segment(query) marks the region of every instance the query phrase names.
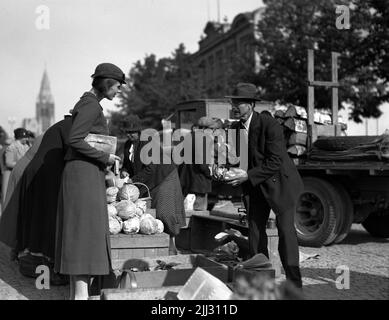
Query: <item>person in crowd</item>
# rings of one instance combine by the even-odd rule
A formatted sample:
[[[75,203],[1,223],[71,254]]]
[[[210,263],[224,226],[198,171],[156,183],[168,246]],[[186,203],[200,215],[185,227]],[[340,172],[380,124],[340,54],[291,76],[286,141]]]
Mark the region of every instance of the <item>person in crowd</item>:
[[[134,175],[134,160],[135,150],[139,147],[140,135],[142,128],[141,122],[138,116],[134,115],[129,115],[124,119],[125,131],[128,138],[124,145],[123,160],[123,165],[121,170],[121,174],[122,178],[130,176],[130,177]]]
[[[5,187],[3,191],[3,173],[4,173],[6,169],[5,164],[4,154],[7,146],[10,145],[11,141],[10,143],[8,136],[7,138],[7,134],[1,126],[0,129],[0,216],[1,214],[3,194],[6,192]]]
[[[191,131],[192,153],[192,159],[191,163],[184,163],[179,166],[179,175],[184,197],[185,197],[189,194],[195,194],[195,200],[193,204],[193,210],[198,211],[205,211],[208,207],[208,195],[212,190],[212,178],[209,164],[206,163],[205,156],[207,149],[206,144],[203,143],[203,140],[196,139],[195,130],[212,129],[215,125],[215,121],[207,117],[203,117],[198,120],[197,125],[193,127]],[[203,159],[202,163],[196,163],[196,158],[201,152],[203,155]]]
[[[31,147],[33,144],[36,137],[34,133],[32,131],[28,130],[27,129],[28,141],[27,139],[27,144]]]
[[[232,126],[243,136],[244,146],[239,149],[247,148],[248,153],[240,158],[240,167],[243,173],[238,175],[229,182],[232,186],[242,186],[244,197],[244,202],[248,215],[249,237],[249,249],[252,256],[258,253],[262,253],[269,257],[267,242],[266,226],[271,209],[275,212],[279,238],[279,254],[288,280],[294,283],[298,288],[302,287],[301,275],[299,265],[299,251],[294,221],[295,208],[299,196],[303,189],[303,182],[293,162],[287,153],[284,141],[283,131],[280,125],[274,118],[264,114],[260,114],[254,111],[255,101],[259,100],[256,95],[256,86],[249,83],[238,83],[233,95],[228,97],[232,101],[234,115],[241,120]]]
[[[164,225],[164,231],[170,235],[169,255],[177,254],[175,242],[175,237],[179,234],[181,227],[185,226],[186,222],[184,206],[184,200],[179,177],[176,165],[171,162],[171,164],[159,163],[144,164],[144,162],[141,158],[141,150],[147,142],[141,141],[139,147],[135,150],[134,161],[134,176],[131,177],[131,182],[141,182],[148,186],[150,191],[152,200],[151,207],[156,209],[156,217],[162,221]],[[162,122],[157,120],[157,125],[153,129],[157,130],[159,139],[162,132]],[[164,150],[166,156],[169,151]]]
[[[3,191],[2,195],[3,197],[2,202],[4,204],[9,177],[13,168],[14,168],[16,164],[25,154],[29,148],[28,141],[28,137],[27,130],[23,128],[18,128],[14,130],[14,135],[15,141],[10,144],[6,149],[4,153],[4,159],[5,169],[3,173],[3,178],[2,187]]]
[[[63,169],[65,164],[64,159],[68,146],[68,139],[72,121],[70,115],[66,115],[64,119],[51,126],[44,134],[39,148],[36,154],[24,172],[21,182],[21,186],[20,207],[17,228],[17,242],[16,251],[19,255],[19,262],[22,266],[26,258],[29,261],[33,260],[33,256],[44,257],[46,264],[50,267],[51,275],[50,280],[52,284],[62,284],[67,283],[67,277],[65,277],[53,272],[55,253],[56,225],[56,214],[58,201],[58,197]]]
[[[65,156],[65,164],[58,201],[55,264],[54,270],[60,274],[70,275],[70,299],[83,300],[88,299],[90,276],[108,275],[112,268],[110,256],[110,243],[105,182],[105,170],[108,165],[113,165],[116,160],[120,161],[120,157],[92,147],[85,139],[90,134],[108,135],[108,125],[99,101],[105,98],[112,100],[120,91],[121,85],[125,83],[125,76],[122,70],[114,64],[108,63],[102,63],[97,66],[93,75],[92,87],[89,91],[84,93],[73,109],[72,118],[72,124],[69,136],[69,147]]]

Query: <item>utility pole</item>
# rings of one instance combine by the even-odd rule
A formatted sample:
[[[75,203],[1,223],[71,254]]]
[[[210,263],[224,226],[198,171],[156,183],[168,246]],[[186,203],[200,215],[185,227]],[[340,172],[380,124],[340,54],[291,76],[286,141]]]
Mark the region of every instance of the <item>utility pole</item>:
[[[220,0],[217,0],[217,22],[220,23]]]

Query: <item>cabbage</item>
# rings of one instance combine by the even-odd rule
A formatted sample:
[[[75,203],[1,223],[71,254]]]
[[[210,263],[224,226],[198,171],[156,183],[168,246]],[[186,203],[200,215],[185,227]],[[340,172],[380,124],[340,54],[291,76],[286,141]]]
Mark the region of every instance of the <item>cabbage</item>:
[[[137,199],[138,200],[140,194],[139,190],[135,185],[131,184],[124,184],[124,186],[119,190],[118,195],[119,199],[122,200],[130,200],[134,203]]]
[[[129,219],[123,222],[123,225],[122,229],[125,234],[135,234],[139,232],[140,228],[140,219],[137,217],[132,217],[134,218],[129,218]]]
[[[155,219],[157,223],[157,228],[156,233],[162,233],[164,230],[164,225],[162,221],[158,219]]]
[[[107,202],[108,204],[112,204],[112,203],[116,202],[117,196],[116,198],[116,194],[115,196],[107,196]]]
[[[115,216],[117,215],[117,211],[116,207],[110,204],[108,204],[107,207],[108,211],[108,215],[111,216]]]
[[[136,206],[136,211],[135,212],[136,216],[141,217],[144,213],[144,212],[141,208],[137,207]]]
[[[117,215],[124,220],[126,220],[132,217],[136,216],[136,206],[132,201],[128,200],[122,200],[124,201],[120,201],[116,206],[116,209],[118,213]]]
[[[144,234],[152,234],[156,233],[158,226],[156,219],[149,214],[143,214],[140,220],[140,232]]]
[[[138,209],[139,207],[143,212],[144,213],[145,213],[147,208],[147,204],[146,201],[138,199],[135,203]]]
[[[118,234],[122,229],[122,223],[120,219],[119,220],[117,216],[109,216],[109,230],[110,234]]]
[[[106,195],[109,196],[113,196],[117,197],[116,196],[119,191],[119,188],[115,187],[110,187],[106,189]]]

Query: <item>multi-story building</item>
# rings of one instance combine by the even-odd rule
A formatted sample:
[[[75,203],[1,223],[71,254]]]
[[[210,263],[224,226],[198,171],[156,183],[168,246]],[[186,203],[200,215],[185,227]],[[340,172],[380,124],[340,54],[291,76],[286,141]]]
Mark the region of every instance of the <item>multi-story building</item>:
[[[231,24],[226,21],[221,23],[217,22],[208,22],[204,30],[204,35],[199,42],[199,50],[192,55],[192,66],[194,71],[200,84],[205,90],[208,98],[219,97],[225,95],[230,82],[232,81],[231,76],[234,71],[234,63],[236,67],[237,60],[244,61],[245,66],[249,68],[255,73],[259,72],[260,68],[260,58],[255,47],[255,43],[259,36],[257,29],[257,25],[264,9],[260,8],[253,11],[239,14],[234,18]]]

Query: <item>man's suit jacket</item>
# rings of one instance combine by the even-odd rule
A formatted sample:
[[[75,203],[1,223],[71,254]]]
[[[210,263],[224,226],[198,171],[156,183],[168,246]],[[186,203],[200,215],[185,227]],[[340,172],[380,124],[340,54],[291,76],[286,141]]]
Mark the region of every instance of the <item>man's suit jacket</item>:
[[[134,165],[132,161],[131,163],[130,156],[130,149],[133,143],[129,138],[125,143],[124,145],[123,164],[123,169],[128,172],[130,176],[133,176],[134,174]]]
[[[244,194],[255,194],[255,191],[260,189],[267,200],[270,206],[276,214],[291,210],[295,205],[299,196],[303,190],[303,183],[295,165],[287,153],[286,146],[284,140],[282,127],[270,114],[253,112],[252,118],[250,123],[248,141],[248,180],[242,185]],[[237,129],[243,128],[242,124],[238,122],[231,127]],[[239,140],[240,130],[237,130],[238,134],[237,142]]]

